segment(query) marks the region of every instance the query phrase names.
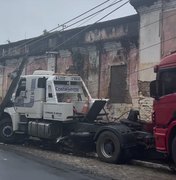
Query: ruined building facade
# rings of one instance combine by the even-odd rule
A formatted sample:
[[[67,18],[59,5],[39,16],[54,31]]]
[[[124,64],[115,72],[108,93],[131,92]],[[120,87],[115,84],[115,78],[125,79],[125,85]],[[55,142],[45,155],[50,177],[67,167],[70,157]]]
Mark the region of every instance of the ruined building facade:
[[[110,116],[116,117],[127,111],[133,105],[137,106],[138,102],[138,79],[137,75],[138,63],[138,28],[139,20],[138,15],[134,15],[128,17],[117,19],[88,26],[69,30],[61,32],[56,32],[38,37],[33,39],[21,41],[0,46],[0,97],[3,98],[8,88],[14,73],[19,64],[24,53],[28,52],[28,62],[22,74],[32,74],[36,69],[51,70],[60,73],[77,73],[83,78],[93,98],[109,98],[110,102],[108,108],[110,112]]]
[[[131,107],[139,109],[142,120],[151,120],[150,116],[152,109],[152,98],[149,97],[149,83],[156,78],[153,72],[153,68],[155,64],[159,63],[162,57],[166,56],[172,52],[176,51],[176,0],[130,0],[131,5],[136,9],[137,15],[122,18],[99,23],[84,27],[47,34],[32,39],[24,40],[4,45],[0,45],[0,98],[2,99],[5,95],[16,69],[19,65],[22,56],[28,52],[28,62],[22,74],[32,74],[35,69],[51,70],[60,73],[77,73],[83,78],[91,93],[92,97],[97,98],[109,98],[110,102],[107,107],[109,111],[110,117],[118,117],[128,111]]]

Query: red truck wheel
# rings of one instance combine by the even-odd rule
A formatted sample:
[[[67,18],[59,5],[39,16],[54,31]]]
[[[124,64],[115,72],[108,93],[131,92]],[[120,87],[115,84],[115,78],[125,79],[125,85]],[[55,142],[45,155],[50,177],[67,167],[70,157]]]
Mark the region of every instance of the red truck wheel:
[[[13,131],[12,123],[9,118],[5,118],[1,120],[0,123],[0,141],[4,142],[5,143],[11,143],[15,142],[15,135]]]
[[[103,131],[99,136],[96,144],[96,148],[98,156],[101,160],[110,163],[120,163],[121,157],[121,146],[118,138],[113,132],[109,131]]]
[[[175,136],[172,142],[172,158],[176,166],[176,136]]]

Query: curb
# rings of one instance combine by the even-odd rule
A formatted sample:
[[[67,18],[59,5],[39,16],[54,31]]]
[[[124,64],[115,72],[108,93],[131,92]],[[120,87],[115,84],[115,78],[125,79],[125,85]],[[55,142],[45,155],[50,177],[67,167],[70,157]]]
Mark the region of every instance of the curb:
[[[153,168],[157,170],[158,168],[158,170],[162,170],[172,172],[172,169],[168,166],[170,165],[165,165],[151,162],[139,160],[131,160],[131,164],[145,167],[149,168]]]

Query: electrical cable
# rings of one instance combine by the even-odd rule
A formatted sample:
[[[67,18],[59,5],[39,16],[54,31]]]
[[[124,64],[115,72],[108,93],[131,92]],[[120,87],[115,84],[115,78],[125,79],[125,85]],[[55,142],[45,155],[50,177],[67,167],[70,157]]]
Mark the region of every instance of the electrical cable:
[[[86,16],[86,17],[79,20],[73,23],[66,27],[68,28],[78,23],[91,17],[98,14],[99,13],[107,9],[107,8],[111,8],[109,7],[113,6],[118,3],[124,0],[120,0],[118,1],[116,3],[116,1],[113,3],[102,9],[101,9],[98,11],[88,16]]]
[[[67,42],[73,39],[80,34],[85,31],[92,27],[94,27],[92,26],[96,24],[108,16],[124,6],[128,3],[130,2],[128,1],[126,1],[126,2],[119,6],[113,10],[111,11],[107,14],[101,18],[99,19],[94,23],[85,27],[85,28],[81,30],[77,33],[72,36],[63,42],[55,46],[56,47],[51,49],[53,50],[57,50],[55,49],[61,46]]]
[[[100,10],[95,13],[94,13],[91,15],[87,16],[87,17],[80,20],[74,23],[69,26],[66,27],[71,27],[72,25],[76,25],[75,24],[80,22],[90,17],[90,19],[93,15],[93,17],[97,15],[99,13],[112,6],[113,6],[118,3],[124,0],[117,0],[119,1],[116,0],[114,1],[113,2],[113,3],[104,8]],[[35,43],[44,39],[45,38],[49,38],[47,37],[49,36],[45,37],[42,39],[37,40],[39,41],[36,40],[34,43]],[[66,22],[71,22],[71,20],[70,20]],[[106,0],[105,2],[107,2]],[[75,17],[74,19],[76,19]],[[2,65],[1,67],[3,67]]]
[[[91,10],[96,8],[95,8],[107,2],[107,1],[104,2],[100,4],[99,5],[89,10],[89,11],[86,11],[85,13],[83,13],[80,15],[66,22],[65,24],[72,21],[73,19],[75,19],[86,13],[85,14]],[[141,29],[152,24],[156,23],[156,22],[159,22],[161,19],[159,21],[156,21],[146,25],[145,25],[139,29]],[[168,16],[166,18],[173,16],[173,15]],[[144,48],[147,49],[148,47]],[[174,14],[175,15],[175,14]],[[154,46],[154,45],[153,45]]]
[[[150,67],[145,68],[135,71],[131,73],[127,74],[128,76],[135,73],[146,70],[153,68],[154,68],[154,66],[150,66]],[[154,43],[156,44],[151,45],[139,50],[139,51],[143,51],[144,50],[152,47],[160,44],[160,42],[158,43]],[[176,39],[176,35],[175,37],[170,38],[166,40],[161,41],[163,42],[166,42],[172,40],[172,39]],[[106,71],[105,69],[104,71]],[[33,62],[34,62],[34,61],[33,60]],[[6,66],[5,65],[5,67],[6,67]]]
[[[162,19],[159,20],[143,26],[140,28],[141,29],[147,26],[154,24],[155,23],[159,22]],[[77,18],[80,17],[81,15],[78,16],[74,18],[72,20]],[[173,15],[167,16],[166,18],[172,17],[171,16],[173,16]],[[65,24],[68,22],[71,22],[71,20],[67,21]],[[105,1],[104,3],[100,4],[101,5],[108,1]],[[77,22],[80,22],[81,20],[77,21]],[[95,9],[97,6],[95,8],[92,8],[92,9]],[[86,12],[82,14],[86,14]],[[110,4],[108,7],[111,6]],[[121,1],[118,1],[117,3]],[[105,8],[103,8],[103,11]],[[112,5],[114,5],[114,3]],[[90,17],[89,15],[88,17]],[[93,13],[96,14],[96,13]],[[75,23],[72,23],[75,24]],[[99,6],[99,5],[98,5]],[[88,12],[88,11],[87,12]],[[100,11],[99,11],[100,12]],[[70,26],[69,27],[70,27]]]
[[[128,75],[139,72],[140,71],[146,70],[154,67],[152,66],[147,68],[146,68],[138,70],[138,71],[133,72],[129,74]],[[161,43],[159,42],[160,43],[156,43],[152,45],[139,50],[140,51],[145,50],[146,49],[157,45]],[[161,42],[163,42],[170,41],[168,40],[175,39],[176,37],[174,37],[167,40]],[[102,18],[99,20],[97,21],[100,21],[102,19],[104,19]],[[151,23],[152,24],[155,22]],[[169,15],[168,17],[170,17]],[[114,10],[113,9],[113,11],[114,11]],[[107,16],[107,15],[106,14],[106,16]],[[161,19],[160,18],[160,20],[161,20]]]
[[[73,24],[73,25],[68,25],[70,26],[64,27],[64,26],[69,23],[88,13],[97,8],[101,6],[110,1],[111,0],[107,0],[102,3],[96,6],[85,12],[80,15],[76,16],[77,17],[70,19],[72,20],[69,20],[62,24],[48,31],[47,33],[50,33],[55,30],[59,28],[59,27],[63,27],[65,28],[63,29],[67,29],[67,28],[72,26],[90,17],[94,15],[95,14],[97,13],[93,13],[93,15],[89,15],[88,17],[83,18],[83,19],[78,21],[74,23]],[[53,35],[54,34],[48,34],[45,36],[42,35],[38,37],[40,38],[36,40],[36,38],[33,38],[29,40],[29,41],[19,45],[19,46],[14,47],[17,48],[17,49],[24,46],[34,44],[32,43],[36,43],[45,39]],[[103,11],[108,8],[114,5],[119,2],[123,1],[124,0],[119,0],[118,2],[108,5],[107,7],[100,10],[99,11],[99,12]],[[61,30],[56,33],[61,32],[62,32],[62,30]],[[0,57],[0,59],[5,57],[3,56],[4,57]]]
[[[83,18],[82,19],[75,22],[70,25],[69,25],[65,27],[61,30],[54,33],[57,33],[65,31],[64,30],[69,28],[82,21],[84,21],[84,20],[96,15],[97,14],[111,7],[112,6],[113,6],[122,1],[124,0],[118,0],[120,1],[115,0],[118,2],[115,2],[102,9],[101,9],[98,11],[94,13]],[[54,34],[49,34],[45,36],[40,39],[36,40],[35,41],[30,43],[30,45],[32,45],[49,37],[53,35]],[[55,28],[51,29],[53,30],[48,31],[48,33],[49,33],[57,29],[59,27]],[[61,26],[63,26],[62,24]]]

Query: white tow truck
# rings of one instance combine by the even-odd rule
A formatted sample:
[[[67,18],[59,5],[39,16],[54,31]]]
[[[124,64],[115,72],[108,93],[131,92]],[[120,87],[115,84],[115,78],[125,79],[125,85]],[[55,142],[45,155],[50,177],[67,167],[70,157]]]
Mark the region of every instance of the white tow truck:
[[[80,76],[74,75],[55,74],[49,71],[36,71],[31,75],[21,76],[19,80],[16,78],[18,82],[13,98],[13,103],[9,106],[7,102],[8,98],[6,95],[7,100],[1,103],[0,126],[0,141],[6,143],[12,143],[25,138],[33,137],[43,141],[57,144],[60,147],[66,147],[74,150],[77,149],[88,152],[96,151],[101,160],[112,163],[118,162],[125,157],[124,153],[136,144],[136,139],[132,134],[130,128],[122,124],[102,121],[103,117],[107,117],[106,113],[102,111],[107,101],[104,99],[93,99]]]
[[[90,117],[92,122],[94,121],[101,110],[104,106],[107,100],[96,100],[92,98],[88,90],[80,76],[74,75],[55,74],[50,71],[37,70],[31,75],[21,76],[17,87],[13,97],[13,106],[5,108],[0,123],[0,140],[6,143],[10,143],[15,142],[17,138],[26,137],[30,136],[53,141],[57,142],[67,138],[71,136],[90,136],[91,134],[90,130],[85,130],[84,126],[84,131],[80,130],[82,122],[88,122]],[[94,102],[99,105],[98,112],[93,112],[92,110],[91,117],[88,113]],[[23,135],[21,137],[18,135]]]

